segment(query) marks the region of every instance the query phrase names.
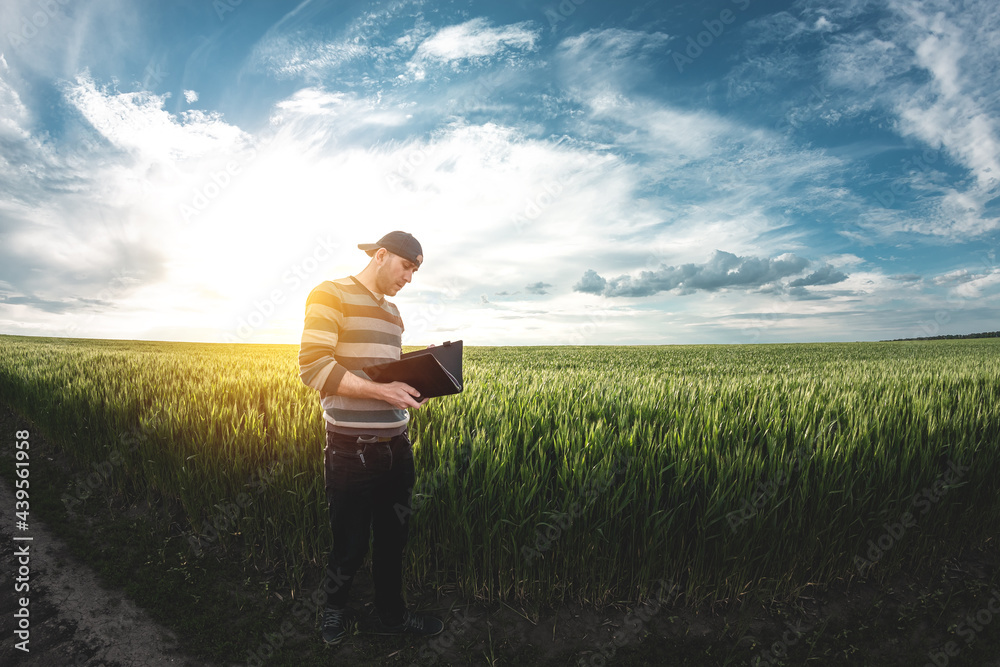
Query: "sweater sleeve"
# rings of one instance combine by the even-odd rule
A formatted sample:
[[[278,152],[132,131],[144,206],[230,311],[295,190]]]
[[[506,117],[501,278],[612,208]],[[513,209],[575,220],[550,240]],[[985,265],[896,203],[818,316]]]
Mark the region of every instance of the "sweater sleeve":
[[[339,292],[333,283],[327,282],[314,288],[307,299],[305,313],[305,320],[298,358],[300,379],[307,385],[319,391],[323,395],[335,394],[347,369],[335,360],[335,354],[340,332],[344,323],[343,307]]]

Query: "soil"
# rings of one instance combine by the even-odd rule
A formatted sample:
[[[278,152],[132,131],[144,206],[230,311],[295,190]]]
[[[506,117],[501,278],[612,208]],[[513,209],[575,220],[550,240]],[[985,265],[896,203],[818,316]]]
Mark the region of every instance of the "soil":
[[[13,541],[15,496],[8,483],[4,480],[0,485],[0,566],[5,582],[0,604],[0,660],[5,665],[52,667],[67,665],[92,667],[145,666],[201,667],[209,664],[184,655],[177,638],[171,631],[154,622],[119,591],[104,589],[94,573],[70,554],[69,548],[40,521],[33,519],[26,534],[34,538],[30,541]],[[13,594],[8,575],[13,579],[19,566],[15,551],[28,544],[30,562],[29,599],[30,639],[27,654],[14,646],[21,641],[14,633],[17,598],[26,593]]]

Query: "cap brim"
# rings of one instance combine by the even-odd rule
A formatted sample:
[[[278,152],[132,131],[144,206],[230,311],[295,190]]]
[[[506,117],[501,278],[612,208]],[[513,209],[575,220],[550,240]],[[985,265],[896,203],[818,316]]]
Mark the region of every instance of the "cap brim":
[[[358,248],[366,252],[370,252],[376,250],[381,246],[376,243],[370,243],[366,244],[358,244]]]

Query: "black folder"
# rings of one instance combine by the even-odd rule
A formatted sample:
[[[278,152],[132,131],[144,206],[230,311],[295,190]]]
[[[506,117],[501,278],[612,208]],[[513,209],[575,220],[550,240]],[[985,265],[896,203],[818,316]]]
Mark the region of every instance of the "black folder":
[[[462,340],[457,341],[447,341],[440,345],[403,354],[398,361],[370,366],[363,369],[370,379],[377,382],[386,383],[396,381],[404,382],[418,390],[421,394],[414,399],[418,401],[428,398],[460,393],[463,389],[462,366]]]

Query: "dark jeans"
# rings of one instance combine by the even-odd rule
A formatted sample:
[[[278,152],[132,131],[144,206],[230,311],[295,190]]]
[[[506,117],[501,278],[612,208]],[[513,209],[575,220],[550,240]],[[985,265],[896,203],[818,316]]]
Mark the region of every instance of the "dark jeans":
[[[327,605],[346,606],[352,582],[368,551],[370,534],[373,540],[372,577],[375,589],[375,605],[381,620],[389,625],[401,623],[405,608],[402,596],[402,557],[407,538],[415,473],[411,443],[405,432],[388,442],[360,443],[357,438],[328,432],[325,452],[325,485],[333,537],[333,546],[329,556],[324,587],[329,593]]]

